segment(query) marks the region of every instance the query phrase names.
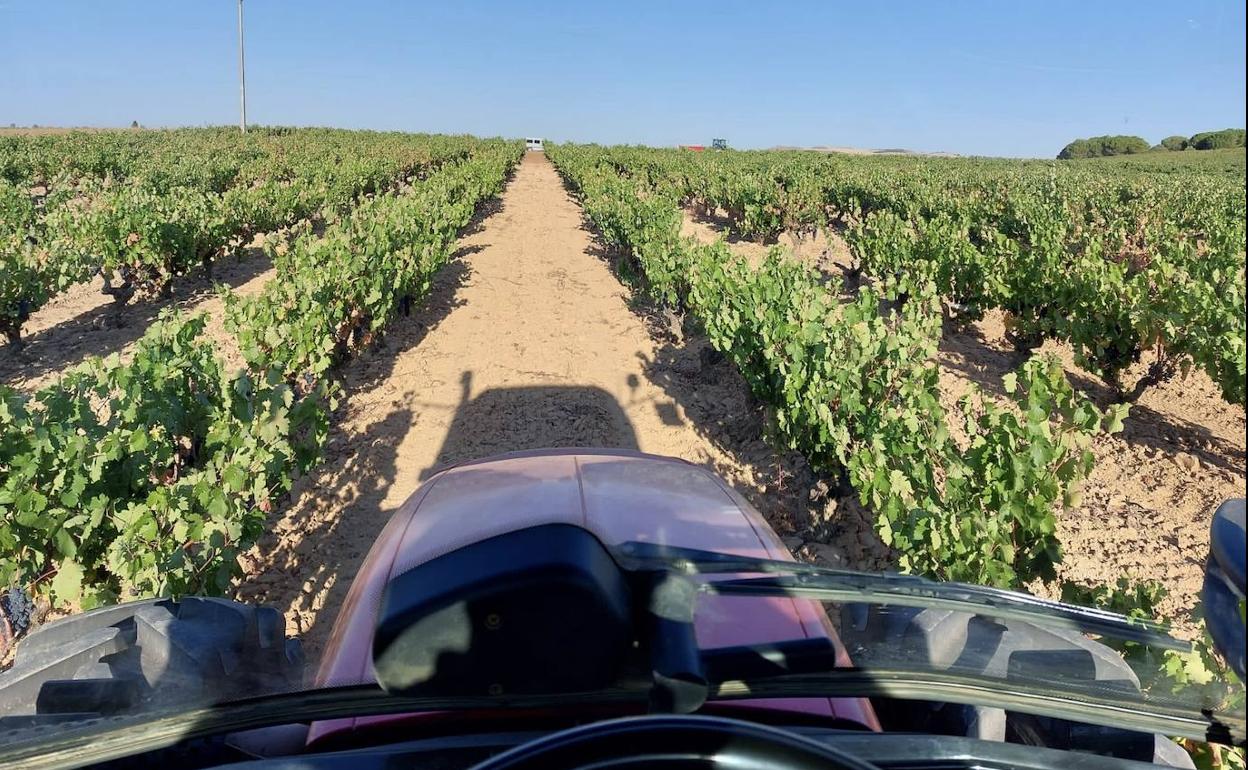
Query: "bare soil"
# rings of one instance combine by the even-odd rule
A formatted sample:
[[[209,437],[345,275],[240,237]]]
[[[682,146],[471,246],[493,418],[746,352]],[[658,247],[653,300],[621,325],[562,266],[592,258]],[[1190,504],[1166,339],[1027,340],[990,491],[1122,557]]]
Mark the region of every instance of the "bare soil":
[[[1170,592],[1159,611],[1182,619],[1195,602],[1201,586],[1211,517],[1222,500],[1245,495],[1245,409],[1225,402],[1213,382],[1203,372],[1195,371],[1148,389],[1133,406],[1121,434],[1097,437],[1093,445],[1097,466],[1083,486],[1083,503],[1058,515],[1058,533],[1066,553],[1059,578],[1091,583],[1113,583],[1120,575],[1160,580]],[[1023,362],[1005,339],[1003,314],[996,310],[968,328],[946,332],[938,354],[942,403],[948,409],[973,386],[1003,402],[1002,377]],[[1059,356],[1072,383],[1103,407],[1115,401],[1114,391],[1096,376],[1078,367],[1070,346],[1050,340],[1041,350]],[[844,270],[851,262],[843,241],[828,233],[826,251],[808,239],[798,245],[795,257],[826,271]],[[684,232],[708,243],[724,234],[722,223],[687,212]],[[731,248],[753,260],[759,260],[768,247],[729,239]],[[852,550],[847,531],[832,540],[852,560],[867,556]],[[1131,384],[1144,373],[1152,359],[1148,354],[1122,378]],[[861,516],[839,520],[843,529],[859,522],[871,526]],[[781,235],[780,244],[795,243],[791,237]],[[873,569],[879,564],[869,559],[862,566]],[[1177,630],[1191,631],[1185,621]]]
[[[215,288],[219,285],[229,286],[238,294],[249,295],[260,291],[274,273],[271,264],[262,247],[266,235],[260,235],[250,244],[217,261],[210,277],[198,269],[174,281],[174,298],[166,300],[149,300],[118,307],[103,291],[103,280],[99,277],[67,289],[35,312],[23,327],[23,347],[17,350],[0,345],[0,383],[29,392],[48,384],[88,357],[119,353],[124,360],[132,352],[134,344],[164,309],[173,308],[192,314],[202,312],[208,315],[205,336],[216,346],[218,354],[230,366],[242,364],[235,340],[224,328],[223,303]]]
[[[299,631],[311,656],[318,656],[350,581],[390,514],[441,464],[505,451],[554,446],[608,446],[679,456],[718,472],[751,498],[786,533],[809,511],[810,475],[798,457],[777,457],[759,438],[762,418],[728,361],[713,361],[703,343],[682,338],[683,332],[630,307],[630,296],[582,220],[582,213],[544,155],[528,154],[501,198],[462,238],[458,255],[438,276],[432,294],[412,317],[396,321],[381,344],[344,367],[345,402],[333,421],[326,462],[312,476],[299,481],[292,503],[272,520],[270,530],[244,561],[250,577],[238,589],[242,598],[269,602],[285,610],[291,631]]]
[[[767,418],[730,362],[720,359],[694,330],[638,301],[619,280],[614,255],[600,244],[550,163],[541,154],[529,154],[496,204],[484,208],[462,235],[456,258],[438,275],[431,295],[411,317],[398,319],[379,343],[342,368],[344,396],[332,425],[324,464],[298,482],[289,504],[272,516],[266,535],[243,559],[248,578],[238,586],[239,597],[280,607],[315,661],[351,580],[390,514],[441,464],[512,450],[556,446],[614,446],[682,457],[719,473],[759,509],[800,556],[824,563],[873,570],[895,564],[852,494],[812,471],[798,454],[776,451],[763,440]],[[1068,552],[1064,577],[1108,582],[1124,572],[1162,580],[1172,591],[1166,612],[1190,606],[1199,587],[1211,512],[1222,499],[1245,494],[1245,410],[1225,404],[1203,374],[1146,391],[1120,435],[1096,441],[1097,465],[1079,508],[1061,514],[1058,527]],[[143,303],[124,310],[120,327],[97,284],[76,287],[40,310],[27,326],[28,347],[21,354],[0,350],[0,382],[31,390],[90,354],[126,353],[160,309],[169,304],[209,313],[209,331],[227,360],[238,361],[232,340],[221,325],[221,301],[203,275],[180,280],[172,303]],[[940,351],[942,397],[948,406],[974,383],[1000,398],[1000,376],[1017,365],[997,315],[963,331],[947,334]],[[834,278],[850,266],[849,251],[834,232],[811,239],[780,238],[781,247]],[[218,265],[216,278],[245,294],[259,290],[273,273],[261,249]],[[1113,396],[1100,381],[1075,366],[1069,350],[1050,342],[1076,384],[1104,404]],[[688,218],[686,232],[707,241],[720,237],[723,222]],[[738,242],[730,245],[757,261],[769,246]]]
[[[745,257],[750,264],[758,267],[771,251],[778,248],[789,258],[795,259],[809,266],[826,278],[839,280],[854,265],[850,246],[836,229],[821,229],[813,233],[797,234],[783,232],[773,241],[750,240],[737,237],[730,229],[730,220],[717,211],[710,212],[693,207],[685,209],[681,232],[683,236],[692,237],[703,243],[712,243],[722,237],[732,248],[735,253]]]

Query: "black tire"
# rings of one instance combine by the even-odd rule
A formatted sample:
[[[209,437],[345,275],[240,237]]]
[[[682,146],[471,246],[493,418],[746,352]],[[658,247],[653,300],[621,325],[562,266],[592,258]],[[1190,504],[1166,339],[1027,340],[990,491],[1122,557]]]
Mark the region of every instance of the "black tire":
[[[1018,620],[992,620],[965,612],[849,603],[841,606],[840,636],[852,661],[868,669],[913,666],[934,670],[956,670],[1008,681],[1029,681],[1060,676],[1132,693],[1140,692],[1140,679],[1119,653],[1073,629],[1034,626]],[[1079,725],[1065,720],[1015,713],[992,707],[875,698],[876,712],[886,731],[917,731],[1088,752],[1182,768],[1193,768],[1189,755],[1167,738],[1117,728]]]
[[[298,640],[285,638],[285,619],[272,607],[256,607],[224,599],[192,597],[176,601],[167,599],[139,601],[103,608],[57,620],[35,630],[19,643],[12,668],[0,675],[0,716],[105,715],[166,706],[184,707],[295,689],[303,684],[303,656]]]

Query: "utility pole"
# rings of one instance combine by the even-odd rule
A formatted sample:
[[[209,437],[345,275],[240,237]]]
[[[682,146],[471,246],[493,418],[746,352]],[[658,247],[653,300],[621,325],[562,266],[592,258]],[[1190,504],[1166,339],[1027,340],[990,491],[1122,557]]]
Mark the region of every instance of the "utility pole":
[[[246,133],[247,128],[244,46],[243,11],[243,0],[238,0],[238,55],[240,86],[240,133]]]

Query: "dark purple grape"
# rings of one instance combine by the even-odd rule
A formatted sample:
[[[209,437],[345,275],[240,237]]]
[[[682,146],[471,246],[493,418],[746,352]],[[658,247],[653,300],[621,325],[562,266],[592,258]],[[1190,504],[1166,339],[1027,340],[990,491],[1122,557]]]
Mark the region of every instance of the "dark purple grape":
[[[31,616],[34,610],[34,602],[24,589],[15,586],[0,594],[0,614],[7,619],[15,637],[20,635],[26,631],[30,625]]]

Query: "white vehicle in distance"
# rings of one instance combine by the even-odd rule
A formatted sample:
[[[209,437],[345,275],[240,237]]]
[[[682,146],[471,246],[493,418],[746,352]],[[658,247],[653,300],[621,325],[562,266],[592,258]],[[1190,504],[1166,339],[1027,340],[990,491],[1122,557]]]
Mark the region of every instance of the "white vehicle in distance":
[[[529,151],[543,152],[544,150],[542,138],[526,138],[526,149]]]

